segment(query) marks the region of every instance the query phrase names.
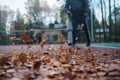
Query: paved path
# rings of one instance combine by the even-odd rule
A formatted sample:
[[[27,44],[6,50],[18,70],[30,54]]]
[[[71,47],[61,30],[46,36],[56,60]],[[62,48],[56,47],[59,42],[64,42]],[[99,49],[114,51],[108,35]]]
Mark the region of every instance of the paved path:
[[[94,46],[98,47],[96,46],[101,47],[105,47],[116,48],[120,48],[120,43],[92,43],[92,46]]]
[[[102,43],[98,44],[97,43],[93,43],[90,48],[93,52],[95,50],[104,52],[108,51],[112,52],[112,51],[116,52],[114,51],[120,52],[120,44],[110,43],[111,44],[106,43]],[[19,53],[23,51],[25,52],[29,51],[31,50],[29,50],[27,45],[1,45],[0,48],[0,53],[11,53],[15,50],[17,50]],[[61,47],[59,46],[63,44],[46,44],[45,45],[43,49],[39,46],[41,45],[32,45],[32,51],[34,52],[38,50],[42,51],[42,52],[46,50],[50,47],[52,46],[53,47],[58,48]],[[77,45],[81,48],[83,48],[85,44],[79,44]]]

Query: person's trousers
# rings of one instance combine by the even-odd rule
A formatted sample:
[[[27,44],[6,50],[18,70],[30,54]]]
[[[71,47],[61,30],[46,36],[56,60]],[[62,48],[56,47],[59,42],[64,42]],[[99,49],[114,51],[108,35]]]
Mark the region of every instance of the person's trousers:
[[[82,16],[78,16],[70,18],[72,19],[73,31],[73,44],[77,43],[76,42],[77,34],[78,29],[77,31],[78,27],[78,24],[81,28],[82,27],[83,30],[85,34],[86,40],[87,41],[86,44],[88,47],[90,44],[90,38],[87,24],[86,19],[86,17]],[[85,26],[81,26],[82,25],[83,25]]]

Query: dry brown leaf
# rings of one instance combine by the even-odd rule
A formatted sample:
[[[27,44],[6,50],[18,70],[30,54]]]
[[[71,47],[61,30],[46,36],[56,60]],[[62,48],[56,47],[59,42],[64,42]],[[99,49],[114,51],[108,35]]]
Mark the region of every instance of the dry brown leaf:
[[[0,67],[5,66],[3,65],[8,65],[10,60],[9,61],[9,57],[4,55],[0,57]]]
[[[63,38],[63,34],[59,34],[58,37],[58,38],[62,40]]]
[[[24,65],[24,64],[27,60],[27,56],[26,53],[20,53],[19,56],[19,61],[23,63],[21,64]]]
[[[36,51],[35,54],[36,58],[38,58],[39,60],[41,52],[40,51]]]
[[[70,54],[71,53],[75,53],[75,48],[71,47],[69,49]]]
[[[35,73],[39,74],[40,70],[41,61],[35,61],[33,64],[33,69],[35,72]]]
[[[46,40],[47,39],[43,38],[40,43],[41,48],[45,47],[44,46],[44,44]]]
[[[63,56],[65,55],[61,56],[61,58],[59,60],[60,62],[66,64],[64,63],[68,63],[68,59],[67,56]]]
[[[34,59],[34,55],[31,51],[28,55],[29,59],[32,60]]]
[[[84,52],[87,56],[90,49],[90,47],[84,47]]]
[[[32,45],[30,43],[28,46],[28,49],[32,48]]]
[[[91,54],[91,63],[94,68],[95,66],[95,61],[96,63],[95,55],[96,55],[93,51]]]
[[[14,54],[12,57],[11,61],[14,66],[17,66],[17,64],[19,60],[19,55],[18,54]]]
[[[42,60],[44,63],[46,65],[50,64],[50,59],[46,59]]]
[[[65,51],[67,49],[65,45],[61,45],[59,49],[61,50],[59,51]]]
[[[53,65],[54,66],[61,66],[61,62],[57,60],[56,59],[53,63],[52,61]]]
[[[27,72],[23,73],[23,78],[24,80],[28,80],[31,76],[31,73],[30,72]]]
[[[17,50],[13,50],[12,55],[17,55]]]

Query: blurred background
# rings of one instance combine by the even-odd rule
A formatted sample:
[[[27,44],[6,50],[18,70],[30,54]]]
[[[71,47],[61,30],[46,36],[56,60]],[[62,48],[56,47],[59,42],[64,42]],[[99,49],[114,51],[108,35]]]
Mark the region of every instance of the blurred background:
[[[21,44],[25,44],[25,41],[27,41],[32,44],[38,44],[43,40],[41,39],[46,39],[46,42],[44,43],[53,44],[63,43],[67,42],[67,33],[66,24],[67,16],[64,12],[63,8],[65,3],[65,0],[19,0],[21,1],[15,0],[0,0],[0,45],[9,45],[13,44],[14,45]],[[90,11],[88,19],[87,17],[87,22],[88,22],[91,39],[93,43],[119,43],[120,41],[120,0],[87,0],[89,1]],[[78,43],[84,43],[86,39],[85,40],[84,34],[81,28],[79,28],[77,32],[78,36]],[[27,39],[26,37],[27,35]]]

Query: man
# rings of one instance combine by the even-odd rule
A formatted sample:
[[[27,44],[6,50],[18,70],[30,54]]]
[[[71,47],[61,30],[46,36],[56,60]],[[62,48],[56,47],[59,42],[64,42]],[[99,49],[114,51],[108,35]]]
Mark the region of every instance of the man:
[[[66,0],[66,3],[64,9],[65,11],[68,15],[72,22],[73,30],[73,34],[72,32],[73,36],[73,41],[72,45],[74,46],[76,42],[77,35],[76,31],[77,31],[78,26],[81,26],[85,34],[87,43],[86,42],[86,46],[88,46],[89,48],[90,44],[90,39],[88,30],[86,20],[87,15],[88,17],[89,10],[88,1],[86,0]]]

